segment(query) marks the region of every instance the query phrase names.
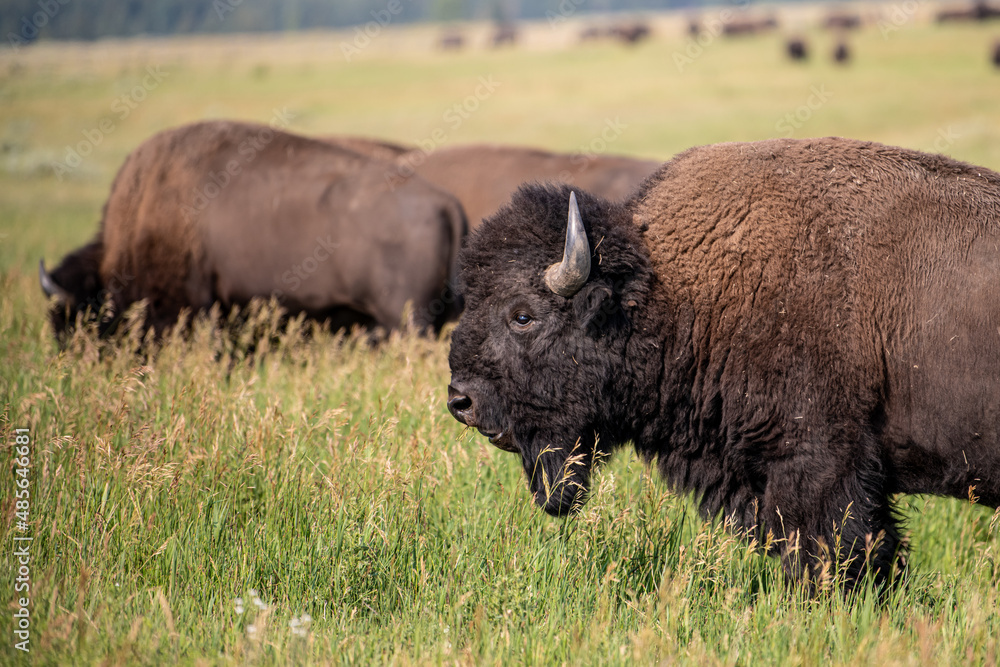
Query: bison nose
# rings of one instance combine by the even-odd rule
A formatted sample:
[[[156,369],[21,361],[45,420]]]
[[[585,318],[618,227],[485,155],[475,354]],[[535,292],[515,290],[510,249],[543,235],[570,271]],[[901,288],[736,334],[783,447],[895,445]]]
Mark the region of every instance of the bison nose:
[[[453,386],[449,385],[448,390],[448,408],[454,418],[460,422],[469,426],[475,426],[474,415],[474,408],[472,399],[468,396],[455,389]]]

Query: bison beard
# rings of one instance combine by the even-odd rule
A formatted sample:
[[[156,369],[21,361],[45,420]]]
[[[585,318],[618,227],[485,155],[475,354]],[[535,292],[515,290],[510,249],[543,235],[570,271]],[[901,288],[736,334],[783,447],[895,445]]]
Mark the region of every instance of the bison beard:
[[[627,442],[675,488],[695,491],[705,516],[724,514],[737,529],[773,548],[790,576],[816,579],[839,567],[849,588],[867,571],[883,583],[902,554],[891,494],[926,493],[968,498],[996,508],[1000,496],[1000,175],[946,158],[842,138],[718,145],[689,150],[665,165],[622,205],[578,192],[590,271],[567,291],[550,285],[550,266],[563,255],[572,196],[568,187],[524,186],[471,237],[460,258],[459,284],[467,307],[452,337],[449,408],[458,421],[477,428],[500,448],[520,454],[534,500],[551,515],[568,514],[584,502],[594,465]]]

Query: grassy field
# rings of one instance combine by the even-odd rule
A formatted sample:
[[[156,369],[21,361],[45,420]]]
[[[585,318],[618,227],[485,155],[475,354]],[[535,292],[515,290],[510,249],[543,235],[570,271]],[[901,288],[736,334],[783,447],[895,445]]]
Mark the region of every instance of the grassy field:
[[[53,263],[94,234],[113,173],[130,150],[159,129],[204,118],[235,117],[266,122],[279,112],[295,131],[314,134],[361,134],[425,145],[441,129],[448,143],[485,140],[666,158],[693,144],[784,136],[842,135],[937,151],[1000,170],[1000,73],[987,66],[987,50],[998,28],[887,21],[852,38],[856,61],[844,69],[829,62],[832,36],[807,30],[816,56],[801,66],[785,61],[780,36],[735,40],[705,38],[694,48],[676,18],[659,20],[656,40],[633,47],[573,44],[574,23],[532,26],[522,49],[444,54],[431,49],[437,27],[385,28],[348,63],[341,47],[354,33],[42,45],[0,55],[0,449],[6,473],[0,481],[4,551],[0,588],[6,608],[0,662],[52,664],[366,664],[569,664],[994,665],[1000,660],[1000,515],[958,500],[899,498],[912,550],[908,579],[881,605],[873,594],[804,596],[783,586],[777,562],[697,516],[689,498],[671,493],[630,455],[618,455],[599,476],[594,497],[580,515],[563,521],[545,517],[530,503],[518,462],[453,421],[444,407],[448,343],[397,335],[375,351],[349,337],[285,331],[273,349],[249,359],[205,323],[188,340],[170,339],[149,359],[114,353],[81,333],[61,352],[52,339],[35,273],[39,256]],[[16,428],[30,438],[28,530],[17,528]],[[30,596],[30,655],[17,651],[13,614],[20,596]],[[19,593],[15,536],[30,536],[29,593]]]

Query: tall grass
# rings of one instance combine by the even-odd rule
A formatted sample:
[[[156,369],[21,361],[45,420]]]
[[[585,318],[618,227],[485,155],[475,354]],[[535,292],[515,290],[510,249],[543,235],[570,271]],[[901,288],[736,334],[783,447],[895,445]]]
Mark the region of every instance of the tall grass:
[[[858,63],[846,71],[819,62],[800,69],[782,62],[778,39],[712,44],[687,76],[671,71],[671,54],[685,43],[672,35],[630,51],[608,46],[470,54],[459,60],[431,52],[400,56],[376,50],[350,66],[335,59],[283,58],[281,48],[223,41],[212,47],[223,57],[200,59],[198,48],[157,41],[29,51],[0,74],[5,154],[0,185],[0,451],[7,473],[0,482],[4,555],[0,583],[6,604],[15,599],[16,561],[9,554],[16,534],[14,429],[31,430],[31,654],[23,656],[5,629],[1,662],[27,659],[42,664],[338,664],[343,663],[446,664],[996,664],[1000,657],[1000,516],[958,500],[899,498],[913,551],[905,583],[881,601],[870,590],[810,598],[784,584],[778,563],[696,512],[690,498],[672,493],[627,453],[618,454],[597,477],[594,495],[578,516],[556,521],[532,505],[518,462],[450,419],[445,406],[448,342],[396,335],[375,348],[356,337],[309,331],[304,323],[279,332],[266,309],[251,321],[259,349],[247,355],[248,338],[230,339],[206,321],[138,356],[117,351],[140,347],[137,332],[116,348],[81,332],[61,351],[52,339],[34,271],[40,254],[54,260],[93,234],[111,177],[125,153],[156,129],[206,116],[231,115],[266,121],[275,105],[297,109],[296,130],[358,132],[408,141],[422,140],[480,73],[494,72],[505,87],[449,139],[502,139],[570,150],[588,142],[617,113],[629,126],[612,150],[665,157],[693,143],[770,136],[780,115],[805,102],[810,84],[826,81],[835,93],[801,134],[844,134],[929,148],[939,127],[961,128],[950,153],[1000,167],[992,119],[1000,93],[976,58],[981,29],[932,30],[918,25],[883,39],[872,30],[858,38]],[[175,66],[172,76],[108,136],[80,170],[60,182],[43,164],[108,114],[108,104],[139,78],[152,53]]]
[[[6,276],[0,330],[4,347],[2,424],[5,460],[12,461],[13,428],[31,430],[32,658],[46,663],[246,661],[255,664],[338,663],[597,664],[658,661],[721,664],[796,663],[995,664],[1000,648],[1000,572],[995,561],[1000,543],[1000,517],[961,501],[906,501],[915,555],[907,581],[883,603],[868,589],[849,599],[830,593],[813,599],[784,585],[777,562],[716,525],[698,519],[689,499],[671,493],[628,455],[620,455],[599,475],[595,494],[579,516],[564,520],[548,519],[530,503],[518,462],[455,424],[445,411],[446,343],[398,334],[374,349],[361,337],[271,329],[266,309],[246,326],[274,337],[273,348],[247,355],[206,321],[141,357],[123,353],[92,336],[79,332],[61,353],[50,340],[26,276]],[[11,475],[7,475],[2,494],[5,545],[15,536]],[[0,590],[14,591],[14,565],[4,568]],[[289,623],[305,614],[311,617],[305,636]],[[8,660],[16,654],[9,640],[2,647]]]

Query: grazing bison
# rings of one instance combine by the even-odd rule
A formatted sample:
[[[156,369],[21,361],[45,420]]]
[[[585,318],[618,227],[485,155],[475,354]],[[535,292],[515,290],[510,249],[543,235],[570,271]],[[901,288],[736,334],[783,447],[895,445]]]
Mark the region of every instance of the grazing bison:
[[[651,35],[651,30],[648,24],[640,22],[633,22],[607,26],[591,26],[584,29],[580,34],[580,40],[584,42],[605,38],[613,38],[627,44],[635,44]]]
[[[651,30],[648,24],[640,22],[615,25],[611,30],[611,35],[626,44],[635,44],[651,35]]]
[[[791,38],[786,43],[786,52],[789,58],[794,61],[805,61],[808,57],[808,50],[806,41],[801,38]]]
[[[471,228],[475,228],[485,217],[495,212],[522,183],[530,181],[558,181],[568,183],[609,199],[624,199],[663,163],[611,155],[562,154],[515,146],[470,144],[442,149],[428,153],[413,153],[402,157],[398,163],[398,173],[411,173],[415,170],[418,175],[435,185],[452,193],[462,202]]]
[[[788,575],[816,577],[827,553],[851,583],[869,568],[884,582],[901,545],[891,494],[935,494],[966,498],[995,508],[1000,502],[1000,174],[943,157],[871,143],[831,138],[722,144],[691,149],[675,157],[623,204],[561,187],[526,186],[470,237],[460,256],[459,284],[466,308],[452,339],[448,407],[457,420],[479,429],[496,447],[519,454],[535,501],[553,516],[572,512],[585,500],[595,463],[628,442],[676,488],[698,492],[704,515],[722,515],[780,555]]]
[[[970,5],[962,7],[953,7],[944,9],[939,11],[936,16],[936,21],[940,23],[948,22],[967,21],[984,21],[996,18],[1000,18],[1000,7],[994,6],[983,0],[978,0]]]
[[[762,18],[754,17],[748,14],[741,13],[723,24],[722,33],[727,36],[745,36],[762,34],[776,30],[779,26],[776,16],[771,15]]]
[[[850,50],[846,42],[847,41],[839,40],[835,46],[832,57],[836,64],[845,65],[850,61],[851,55]]]
[[[821,26],[823,29],[841,31],[857,29],[861,28],[863,22],[861,15],[845,10],[838,10],[827,14],[821,21]]]
[[[465,44],[465,38],[461,33],[449,31],[441,35],[438,41],[438,46],[443,50],[461,50]]]
[[[457,309],[446,289],[467,226],[459,201],[418,178],[404,179],[391,192],[384,180],[385,164],[334,145],[257,125],[234,122],[205,122],[165,131],[146,141],[129,155],[114,181],[96,239],[67,257],[50,275],[40,266],[42,288],[57,299],[50,316],[58,335],[75,322],[77,313],[92,312],[106,300],[119,315],[132,303],[147,299],[146,325],[160,333],[175,322],[184,308],[201,311],[217,303],[226,308],[275,294],[286,309],[340,326],[354,323],[375,324],[390,328],[400,325],[405,303],[412,302],[415,326],[439,328]]]

